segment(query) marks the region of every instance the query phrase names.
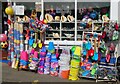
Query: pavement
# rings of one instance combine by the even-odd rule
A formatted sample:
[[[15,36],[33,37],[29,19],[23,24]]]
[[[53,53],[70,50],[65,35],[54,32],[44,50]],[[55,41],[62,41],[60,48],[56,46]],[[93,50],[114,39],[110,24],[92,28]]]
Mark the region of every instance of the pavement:
[[[0,61],[0,63],[2,66],[2,82],[19,82],[19,83],[26,82],[32,82],[30,83],[34,84],[34,82],[38,82],[42,83],[40,82],[52,83],[53,84],[53,82],[56,83],[54,82],[59,83],[64,83],[62,82],[70,84],[68,83],[75,83],[73,84],[78,83],[84,83],[82,84],[86,83],[90,84],[88,83],[92,84],[94,83],[97,84],[107,84],[107,82],[100,82],[96,83],[96,81],[92,79],[85,79],[87,78],[83,79],[83,78],[76,81],[72,81],[67,79],[63,79],[59,77],[55,77],[48,75],[43,75],[45,74],[41,75],[39,74],[34,72],[21,70],[19,71],[15,69],[13,69],[5,63],[1,63]],[[11,83],[7,83],[9,84]]]

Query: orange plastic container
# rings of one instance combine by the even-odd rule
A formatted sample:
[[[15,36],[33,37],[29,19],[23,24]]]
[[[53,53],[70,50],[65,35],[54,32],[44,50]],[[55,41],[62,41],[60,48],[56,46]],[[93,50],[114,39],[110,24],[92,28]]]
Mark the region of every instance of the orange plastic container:
[[[68,79],[69,78],[69,74],[70,70],[65,70],[61,71],[61,77],[64,79]]]

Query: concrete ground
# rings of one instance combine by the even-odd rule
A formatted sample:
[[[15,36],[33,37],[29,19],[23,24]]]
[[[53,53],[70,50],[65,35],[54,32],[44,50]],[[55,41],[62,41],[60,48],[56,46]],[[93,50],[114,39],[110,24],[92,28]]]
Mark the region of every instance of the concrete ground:
[[[67,79],[62,79],[58,77],[53,77],[49,75],[42,75],[29,71],[24,71],[22,70],[18,71],[14,69],[13,69],[6,64],[4,63],[2,63],[2,81],[5,82],[32,82],[36,81],[41,82],[73,82]],[[92,82],[90,83],[95,82],[95,80],[81,79],[76,81],[73,81],[75,82]]]

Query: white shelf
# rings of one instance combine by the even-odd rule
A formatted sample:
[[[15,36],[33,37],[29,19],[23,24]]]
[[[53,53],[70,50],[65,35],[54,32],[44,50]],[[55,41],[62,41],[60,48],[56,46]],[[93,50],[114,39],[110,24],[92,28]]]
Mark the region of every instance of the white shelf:
[[[29,22],[18,22],[16,23],[23,24],[29,24]]]
[[[61,23],[59,22],[48,22],[48,24],[55,23]]]
[[[59,37],[45,37],[48,38],[61,38]]]
[[[53,29],[55,30],[48,30],[51,31],[59,31],[61,30],[57,30]]]
[[[76,23],[74,22],[60,22],[63,23]]]
[[[69,44],[68,43],[68,41],[66,40],[62,40],[64,41],[54,41],[54,44],[67,45],[71,45],[75,44],[73,45],[82,45],[83,42],[81,41],[69,41]],[[45,41],[45,44],[49,44],[50,41],[52,42],[53,42],[53,40],[49,40],[49,41]]]
[[[74,30],[60,30],[63,31],[76,31]]]
[[[73,39],[75,37],[60,37],[63,38],[68,38]]]
[[[115,68],[115,66],[108,66],[102,65],[98,65],[99,67],[108,68]]]
[[[96,77],[92,77],[86,76],[78,76],[81,78],[87,78],[96,79]]]

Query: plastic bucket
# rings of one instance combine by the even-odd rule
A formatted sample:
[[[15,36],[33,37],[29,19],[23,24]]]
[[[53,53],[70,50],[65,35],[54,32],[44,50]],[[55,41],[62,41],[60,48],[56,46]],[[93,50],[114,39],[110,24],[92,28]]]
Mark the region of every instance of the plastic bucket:
[[[66,79],[70,78],[69,77],[69,74],[70,70],[65,70],[61,71],[61,75],[60,73],[61,78]]]
[[[73,76],[77,76],[79,71],[79,67],[78,69],[76,68],[70,68],[70,75]]]
[[[78,60],[71,60],[71,66],[76,68],[80,66],[80,61]]]

